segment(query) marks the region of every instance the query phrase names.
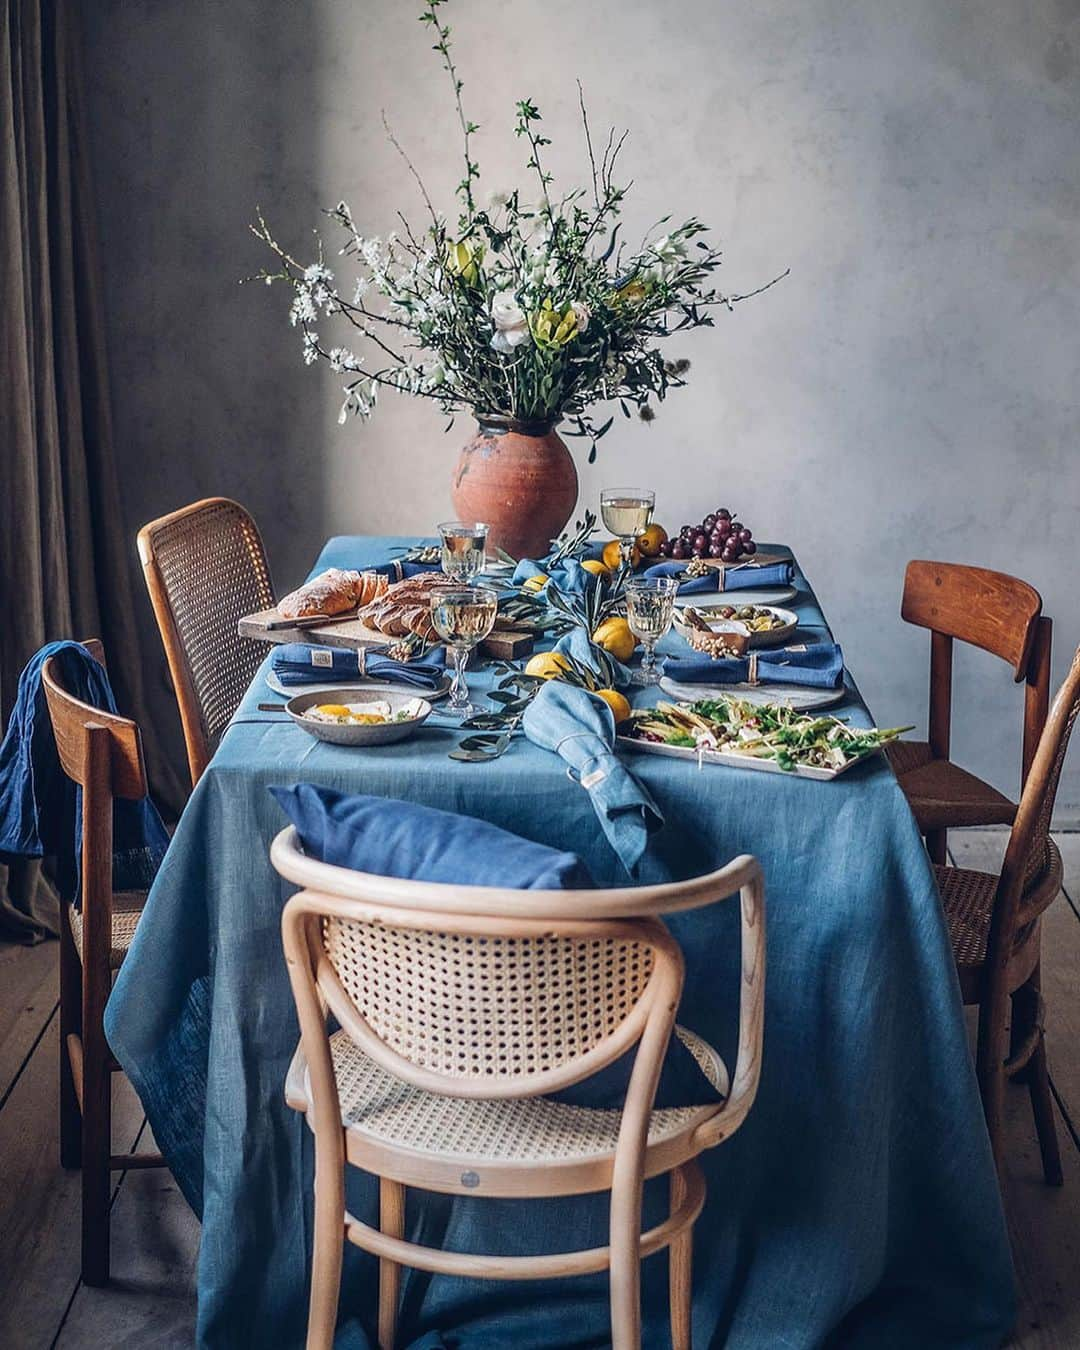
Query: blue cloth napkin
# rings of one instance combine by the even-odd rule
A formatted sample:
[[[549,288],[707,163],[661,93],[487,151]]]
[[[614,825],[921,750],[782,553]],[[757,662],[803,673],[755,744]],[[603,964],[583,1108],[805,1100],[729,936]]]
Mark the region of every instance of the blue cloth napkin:
[[[757,680],[761,683],[780,683],[832,689],[840,688],[845,671],[841,647],[833,642],[810,645],[803,652],[781,649],[756,652]],[[752,657],[713,659],[704,654],[694,652],[686,656],[667,656],[664,666],[664,675],[677,683],[710,685],[748,682]]]
[[[611,710],[603,702],[586,691],[561,681],[548,681],[533,698],[522,719],[522,728],[533,743],[558,754],[570,766],[569,775],[585,789],[609,843],[631,876],[645,851],[649,835],[663,826],[663,816],[646,789],[614,754],[615,723]]]
[[[364,673],[362,677],[360,666],[361,653],[355,649],[299,644],[282,644],[273,649],[270,660],[272,669],[282,685],[289,686],[315,683],[353,682],[365,678],[431,691],[436,690],[445,676],[445,649],[439,646],[426,653],[422,659],[406,662],[397,660],[378,649],[366,649],[364,653]]]
[[[704,593],[790,585],[793,577],[793,563],[789,560],[761,566],[729,565],[724,568],[710,568],[706,576],[692,578],[684,577],[687,562],[683,560],[671,560],[649,566],[642,575],[648,577],[679,576],[679,594]]]
[[[580,664],[587,667],[596,674],[600,673],[596,660],[595,648],[584,628],[576,627],[557,641],[552,650],[571,657]],[[614,670],[614,684],[618,687],[628,686],[631,681],[631,672],[626,665],[607,653]]]
[[[550,582],[566,595],[584,595],[590,586],[596,584],[599,578],[582,567],[578,559],[566,558],[550,569],[545,560],[522,559],[517,565],[511,579],[513,584],[520,587],[529,578],[540,575],[548,575]]]
[[[434,571],[440,571],[442,562],[434,562],[430,563],[409,561],[402,559],[392,559],[387,562],[364,568],[358,570],[370,571],[387,576],[392,584],[419,574]]]
[[[74,697],[106,712],[118,712],[106,670],[83,645],[73,641],[58,641],[46,645],[32,657],[20,675],[15,702],[0,751],[0,860],[56,856],[57,885],[64,900],[77,901],[82,833],[82,792],[66,777],[59,760],[41,676],[47,659],[57,656],[64,686]],[[163,823],[149,798],[138,800],[114,799],[113,846],[113,886],[115,891],[148,890],[170,841]]]

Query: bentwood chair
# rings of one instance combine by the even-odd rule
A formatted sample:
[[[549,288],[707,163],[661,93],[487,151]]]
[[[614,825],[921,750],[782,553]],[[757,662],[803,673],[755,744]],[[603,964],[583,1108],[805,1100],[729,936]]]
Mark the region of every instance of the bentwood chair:
[[[1013,823],[1017,809],[1014,801],[950,760],[953,639],[979,647],[1007,662],[1017,683],[1026,682],[1021,787],[1027,777],[1046,718],[1049,699],[1051,620],[1043,616],[1041,596],[1028,584],[1010,576],[976,567],[928,561],[911,561],[906,568],[901,614],[905,622],[931,630],[929,721],[929,741],[899,740],[886,751],[924,836],[932,861],[945,864],[948,828]]]
[[[113,798],[142,799],[148,790],[139,729],[135,722],[79,701],[62,686],[59,665],[53,657],[43,667],[43,683],[60,761],[66,775],[82,789],[81,908],[61,904],[60,997],[60,1132],[61,1166],[82,1169],[81,1267],[83,1283],[100,1287],[109,1281],[110,1173],[115,1170],[163,1165],[160,1153],[114,1155],[111,1150],[111,1074],[119,1070],[104,1035],[103,1017],[114,974],[129,950],[146,896],[144,892],[112,893]],[[104,665],[101,643],[93,638],[83,645]]]
[[[283,942],[301,1029],[300,1046],[287,1075],[286,1100],[306,1116],[315,1138],[315,1221],[308,1350],[332,1346],[345,1239],[379,1257],[378,1337],[381,1350],[394,1346],[401,1267],[486,1279],[528,1279],[610,1271],[611,1339],[615,1350],[636,1350],[640,1343],[640,1260],[669,1246],[672,1340],[677,1350],[691,1347],[691,1227],[704,1206],[705,1186],[697,1155],[729,1138],[745,1117],[756,1094],[761,1061],[765,956],[763,879],[757,860],[744,856],[707,877],[672,885],[599,891],[519,891],[407,881],[354,872],[306,858],[291,827],[275,838],[270,855],[278,872],[303,888],[284,907]],[[404,1240],[405,1193],[408,1186],[446,1194],[522,1198],[610,1191],[610,1245],[549,1255],[504,1257],[443,1251]],[[683,982],[683,955],[659,916],[712,903],[739,892],[741,906],[741,983],[738,1055],[733,1081],[712,1046],[674,1025]],[[662,1058],[674,1030],[725,1097],[723,1105],[653,1110]],[[595,1073],[637,1045],[624,1109],[586,1110],[542,1097]],[[344,1200],[345,1163],[380,1177],[380,1228],[349,1215]],[[654,1228],[641,1232],[642,1180],[667,1174],[671,1212]]]
[[[1062,766],[1080,706],[1080,653],[1078,649],[1038,742],[1016,814],[1000,875],[952,867],[935,867],[965,1002],[979,1005],[977,1071],[990,1138],[999,1167],[1002,1160],[1004,1086],[1007,1078],[1019,1076],[1028,1083],[1047,1185],[1063,1184],[1047,1068],[1043,1002],[1040,991],[1040,917],[1061,889],[1062,861],[1049,829]]]
[[[193,786],[210,760],[214,743],[231,718],[264,655],[260,645],[238,635],[238,620],[274,604],[270,571],[261,536],[253,518],[240,504],[224,498],[209,498],[195,503],[145,525],[138,533],[139,554],[177,698]]]

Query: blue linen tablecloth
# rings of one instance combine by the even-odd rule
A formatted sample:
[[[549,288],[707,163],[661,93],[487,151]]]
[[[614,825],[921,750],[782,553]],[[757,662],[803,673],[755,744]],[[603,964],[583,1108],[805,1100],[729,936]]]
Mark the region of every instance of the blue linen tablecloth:
[[[710,1193],[694,1239],[694,1345],[770,1350],[823,1346],[987,1350],[1000,1344],[1015,1315],[1011,1261],[942,912],[921,840],[891,770],[880,755],[830,784],[630,753],[627,758],[667,820],[641,862],[642,881],[702,873],[745,851],[761,858],[768,888],[768,976],[763,1074],[756,1103],[739,1134],[703,1159]],[[282,1101],[282,1084],[298,1033],[280,946],[279,913],[291,889],[272,872],[266,850],[284,820],[266,787],[305,780],[472,813],[541,842],[578,852],[601,884],[625,884],[625,874],[561,759],[521,739],[493,765],[448,760],[458,735],[435,717],[409,743],[357,752],[316,741],[280,716],[257,711],[270,693],[260,672],[189,801],[108,1004],[107,1034],[146,1107],[159,1144],[203,1224],[199,1266],[198,1343],[223,1350],[302,1346],[306,1320],[312,1154],[307,1126]],[[607,1282],[600,1276],[538,1284],[465,1281],[407,1273],[399,1345],[564,1348],[607,1345]],[[409,1194],[409,1237],[464,1249],[518,1253],[606,1242],[606,1202],[601,1196],[519,1202]],[[733,1064],[738,970],[737,907],[722,905],[669,920],[688,961],[681,1021],[711,1039]],[[376,1262],[347,1246],[338,1347],[374,1346]],[[665,1257],[643,1266],[644,1346],[668,1345]],[[401,539],[335,538],[315,565],[361,567],[382,559]],[[350,1168],[349,1208],[376,1223],[375,1183]],[[804,578],[793,606],[806,626],[825,623]],[[842,714],[865,726],[869,716],[851,683]],[[667,1195],[650,1182],[647,1221],[655,1222]]]

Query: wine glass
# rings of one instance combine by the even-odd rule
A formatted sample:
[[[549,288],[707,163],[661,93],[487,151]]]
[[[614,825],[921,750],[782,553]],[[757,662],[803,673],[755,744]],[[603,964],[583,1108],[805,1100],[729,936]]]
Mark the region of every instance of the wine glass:
[[[671,627],[675,600],[678,590],[678,578],[661,576],[652,578],[634,578],[628,581],[626,588],[627,618],[632,633],[642,642],[644,649],[641,667],[631,678],[634,685],[652,685],[660,679],[655,664],[655,646]]]
[[[601,513],[604,525],[611,533],[619,538],[622,561],[625,566],[631,566],[635,542],[647,529],[651,520],[655,503],[655,495],[652,491],[635,488],[612,488],[601,491]]]
[[[495,622],[498,599],[496,591],[490,587],[466,585],[448,585],[433,589],[430,602],[432,620],[436,630],[450,648],[453,662],[453,678],[447,708],[452,714],[467,718],[474,714],[464,673],[470,651],[488,636]]]
[[[481,522],[450,521],[442,523],[438,526],[440,536],[442,570],[453,582],[469,583],[483,570],[489,525]]]

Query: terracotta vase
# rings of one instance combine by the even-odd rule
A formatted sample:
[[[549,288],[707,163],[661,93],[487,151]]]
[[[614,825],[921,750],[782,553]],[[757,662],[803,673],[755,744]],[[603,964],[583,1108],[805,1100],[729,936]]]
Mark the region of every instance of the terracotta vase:
[[[478,416],[478,433],[463,447],[453,475],[451,495],[458,519],[483,521],[489,524],[489,544],[496,545],[516,558],[544,556],[549,550],[551,540],[561,533],[576,506],[579,484],[574,462],[564,442],[550,423],[521,422],[504,416]]]

